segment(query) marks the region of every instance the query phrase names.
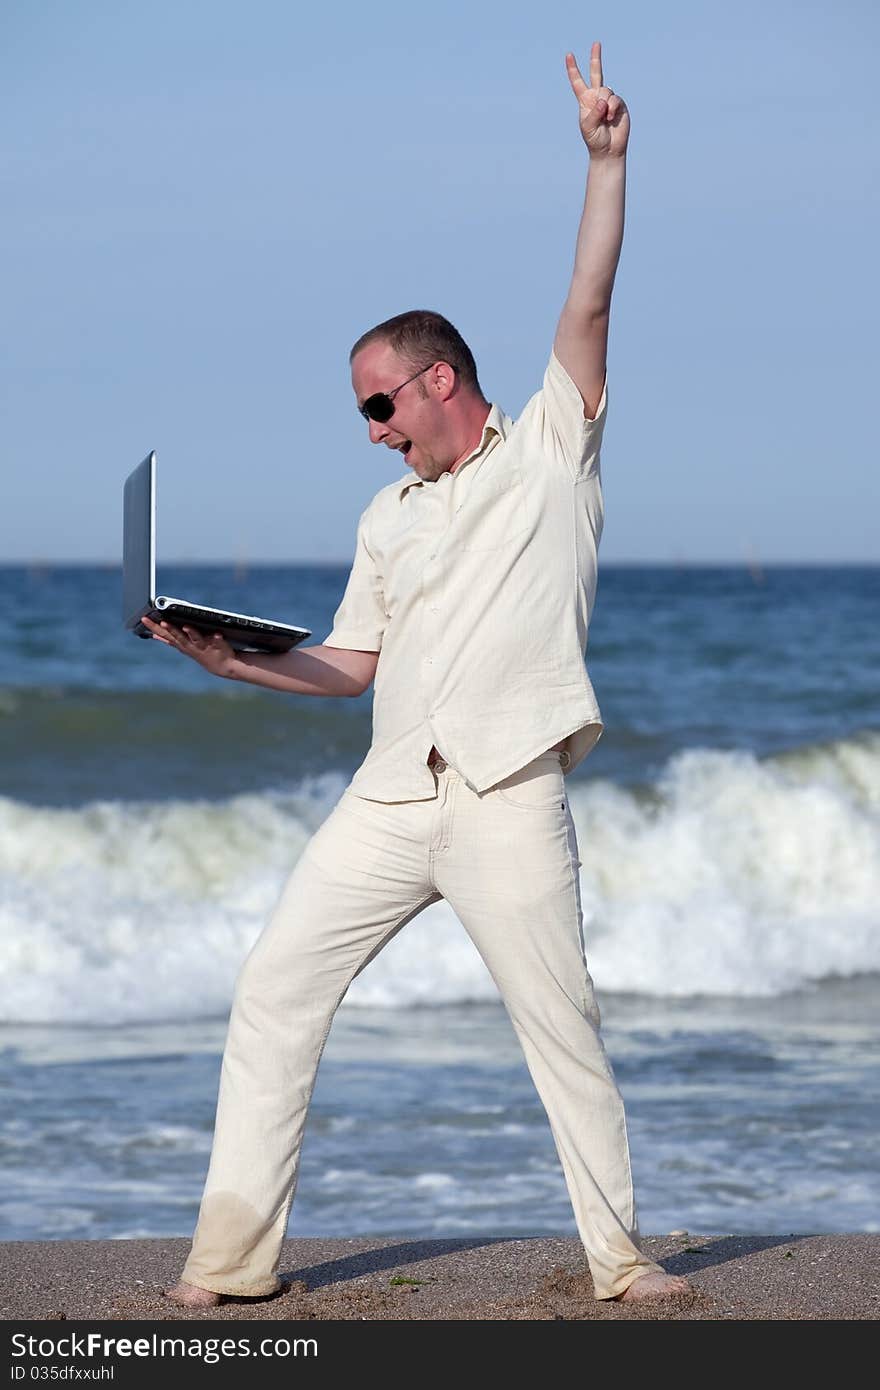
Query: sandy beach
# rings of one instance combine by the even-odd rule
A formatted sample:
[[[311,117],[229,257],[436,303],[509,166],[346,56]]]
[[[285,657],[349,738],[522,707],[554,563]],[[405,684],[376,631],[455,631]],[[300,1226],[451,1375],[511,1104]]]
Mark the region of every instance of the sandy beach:
[[[0,1244],[0,1316],[5,1320],[280,1320],[593,1320],[598,1319],[731,1320],[866,1320],[880,1317],[880,1234],[757,1236],[679,1233],[643,1239],[644,1248],[670,1272],[689,1277],[695,1293],[674,1301],[630,1306],[595,1301],[578,1238],[479,1238],[418,1241],[409,1238],[289,1239],[284,1243],[281,1292],[266,1300],[234,1300],[207,1311],[184,1310],[168,1303],[161,1291],[178,1276],[190,1244],[185,1238],[106,1241],[9,1242]]]

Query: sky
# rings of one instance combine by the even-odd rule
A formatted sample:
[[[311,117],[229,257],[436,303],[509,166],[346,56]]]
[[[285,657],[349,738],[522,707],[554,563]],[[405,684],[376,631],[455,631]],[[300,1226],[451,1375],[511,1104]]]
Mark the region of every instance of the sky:
[[[605,7],[564,0],[447,0],[441,7],[394,0],[302,6],[290,0],[5,0],[0,10],[0,164],[3,180],[0,562],[120,562],[123,479],[151,448],[158,452],[158,573],[164,561],[351,562],[358,517],[378,490],[402,475],[400,456],[370,444],[351,391],[347,352],[363,330],[409,307],[439,309],[472,345],[485,393],[514,417],[540,384],[570,276],[588,161],[563,63],[569,49],[587,66],[592,41],[602,41],[605,81],[630,108],[626,229],[612,303],[603,463],[606,522],[600,558],[608,562],[741,563],[876,562],[880,494],[877,451],[880,108],[877,97],[880,8],[871,0],[812,3],[619,0]]]

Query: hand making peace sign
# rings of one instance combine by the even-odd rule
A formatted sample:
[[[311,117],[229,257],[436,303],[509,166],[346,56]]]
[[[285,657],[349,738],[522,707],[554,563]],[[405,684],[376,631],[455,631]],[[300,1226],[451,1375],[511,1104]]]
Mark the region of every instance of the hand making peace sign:
[[[623,100],[603,84],[601,44],[596,42],[592,44],[590,60],[590,85],[585,82],[572,52],[566,55],[566,66],[572,89],[579,102],[579,116],[581,133],[592,158],[622,156],[626,150],[630,128],[629,113]]]

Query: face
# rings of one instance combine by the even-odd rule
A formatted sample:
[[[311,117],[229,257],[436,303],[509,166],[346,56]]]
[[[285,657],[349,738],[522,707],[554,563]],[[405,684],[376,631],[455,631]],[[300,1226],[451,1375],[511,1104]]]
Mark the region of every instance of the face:
[[[430,370],[402,387],[393,397],[394,413],[387,422],[368,421],[370,441],[400,452],[407,465],[422,479],[434,481],[449,467],[450,460],[445,460],[443,445],[442,397]],[[352,363],[352,384],[359,407],[370,396],[378,392],[390,393],[414,374],[411,364],[401,360],[391,348],[381,343],[370,343],[358,353]]]

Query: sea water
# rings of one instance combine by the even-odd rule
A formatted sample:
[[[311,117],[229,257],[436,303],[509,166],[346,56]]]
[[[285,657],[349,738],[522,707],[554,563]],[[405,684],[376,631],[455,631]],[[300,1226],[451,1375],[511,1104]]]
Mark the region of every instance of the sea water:
[[[597,748],[567,781],[579,843],[587,954],[603,1016],[603,1037],[625,1100],[642,1231],[774,1232],[880,1230],[880,1099],[876,1082],[880,1009],[880,568],[604,567],[587,657],[607,728]],[[369,747],[371,698],[319,701],[216,680],[173,650],[135,639],[120,626],[120,571],[112,567],[0,568],[0,1239],[190,1235],[208,1162],[225,1025],[236,974],[310,836],[330,811]],[[573,1217],[546,1118],[490,976],[450,908],[440,901],[408,925],[354,982],[334,1022],[311,1107],[291,1235],[575,1233]],[[348,570],[327,565],[271,568],[191,568],[162,574],[167,591],[308,626],[316,643],[329,633]]]

